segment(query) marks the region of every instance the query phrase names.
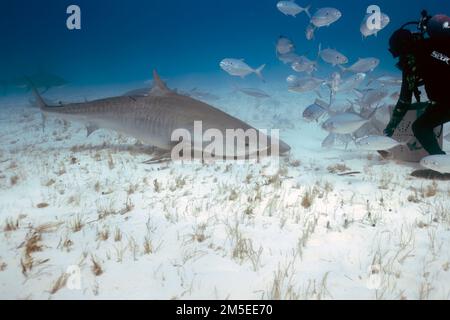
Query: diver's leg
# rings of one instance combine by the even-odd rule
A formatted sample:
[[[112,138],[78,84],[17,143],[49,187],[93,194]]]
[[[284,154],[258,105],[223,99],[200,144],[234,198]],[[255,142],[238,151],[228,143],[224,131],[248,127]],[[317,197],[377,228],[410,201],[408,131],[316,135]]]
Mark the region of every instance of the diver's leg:
[[[450,121],[450,106],[445,106],[441,104],[436,104],[434,105],[430,105],[426,110],[424,114],[420,117],[413,123],[412,128],[415,136],[421,144],[426,151],[431,155],[445,154],[439,145],[434,133],[434,128],[444,124],[445,123]]]

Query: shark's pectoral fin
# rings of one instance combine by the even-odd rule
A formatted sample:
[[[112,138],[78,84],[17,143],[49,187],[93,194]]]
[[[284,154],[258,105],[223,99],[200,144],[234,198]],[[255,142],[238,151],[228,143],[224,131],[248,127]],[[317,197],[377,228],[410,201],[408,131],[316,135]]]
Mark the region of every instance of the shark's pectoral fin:
[[[164,96],[169,94],[172,92],[167,86],[161,79],[156,70],[154,70],[153,73],[154,81],[154,85],[152,89],[150,91],[150,95],[155,96]]]
[[[94,132],[100,128],[96,125],[92,124],[88,124],[87,126],[86,124],[87,136],[88,137]]]

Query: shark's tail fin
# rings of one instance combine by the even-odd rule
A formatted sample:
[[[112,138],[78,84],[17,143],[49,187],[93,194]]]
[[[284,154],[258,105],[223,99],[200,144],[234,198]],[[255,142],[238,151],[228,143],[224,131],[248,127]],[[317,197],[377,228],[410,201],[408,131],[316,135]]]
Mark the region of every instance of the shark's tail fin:
[[[34,87],[31,87],[31,89],[38,105],[41,110],[49,106],[47,106],[47,105],[42,97]]]
[[[48,107],[44,100],[37,90],[36,87],[31,79],[27,77],[25,77],[27,81],[29,84],[29,88],[31,89],[34,96],[38,105],[41,110],[47,107]]]
[[[38,105],[41,110],[45,109],[48,106],[42,97],[39,93],[31,80],[27,78],[27,80],[30,84],[30,89],[31,89],[36,100],[37,105]],[[47,118],[44,112],[42,112],[42,128],[43,132],[45,131],[45,127]]]
[[[262,74],[262,70],[264,69],[266,65],[264,64],[263,64],[254,71],[257,76],[264,82],[265,82],[265,80]]]

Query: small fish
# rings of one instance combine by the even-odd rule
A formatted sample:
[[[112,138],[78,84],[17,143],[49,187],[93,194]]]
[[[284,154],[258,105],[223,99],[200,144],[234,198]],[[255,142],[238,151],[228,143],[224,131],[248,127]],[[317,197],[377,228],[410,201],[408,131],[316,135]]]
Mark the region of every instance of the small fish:
[[[309,19],[311,16],[309,10],[311,6],[310,5],[304,8],[298,5],[295,1],[296,0],[290,0],[288,1],[280,1],[277,3],[277,7],[279,11],[280,11],[284,14],[289,16],[296,17],[299,13],[304,12],[308,15]]]
[[[379,136],[374,135],[365,137],[362,138],[357,140],[355,143],[359,149],[370,151],[385,150],[389,150],[396,147],[400,145],[404,145],[406,143],[404,142],[399,142],[389,137],[385,136]]]
[[[341,74],[337,72],[333,72],[330,76],[328,82],[327,80],[327,84],[332,91],[337,92],[339,87],[342,82]]]
[[[387,75],[385,75],[377,78],[371,79],[368,84],[369,85],[374,82],[377,82],[383,85],[393,85],[398,86],[402,84],[402,80],[401,78]]]
[[[308,40],[312,40],[314,39],[314,35],[316,28],[313,24],[309,24],[306,29],[305,33],[307,41]]]
[[[424,158],[420,161],[420,163],[423,167],[442,173],[450,173],[450,155],[432,155]]]
[[[346,92],[351,91],[358,88],[364,81],[366,78],[366,74],[364,73],[358,73],[350,77],[343,80],[342,81],[338,89],[339,92]]]
[[[332,133],[343,134],[350,134],[354,132],[360,128],[366,123],[370,121],[369,119],[365,119],[358,115],[353,113],[340,113],[329,118],[322,124],[322,128],[327,131]]]
[[[337,21],[342,17],[342,13],[337,9],[333,8],[322,8],[317,10],[311,19],[311,24],[316,27],[318,28],[326,26],[330,26],[333,23]]]
[[[362,73],[372,72],[379,64],[380,60],[376,58],[365,58],[361,59],[361,57],[358,61],[351,66],[347,68],[340,66],[339,66],[343,72],[347,72]]]
[[[264,79],[262,75],[262,70],[264,69],[265,65],[265,64],[262,65],[256,69],[251,68],[250,66],[245,63],[243,59],[239,60],[240,59],[234,59],[229,58],[222,60],[220,63],[220,67],[229,74],[235,76],[239,76],[243,78],[248,75],[252,73],[255,73],[260,79],[264,81]]]
[[[378,32],[385,28],[390,22],[390,20],[389,16],[383,13],[381,13],[381,21],[380,28],[376,28],[368,22],[368,19],[372,17],[372,14],[367,14],[364,18],[362,22],[360,27],[360,31],[364,38],[366,38],[372,35],[373,35],[377,36]],[[371,25],[370,27],[368,26]]]
[[[326,62],[334,66],[348,63],[348,58],[336,50],[328,48],[328,49],[321,50],[321,47],[319,47],[319,56]]]
[[[299,72],[305,72],[309,74],[313,73],[313,72],[317,71],[317,62],[309,60],[308,58],[304,56],[300,56],[298,60],[292,63],[291,67],[294,71]]]
[[[211,93],[201,91],[197,88],[194,88],[187,92],[188,97],[189,96],[195,98],[202,101],[216,101],[220,99],[220,97]]]
[[[386,88],[380,88],[378,89],[370,89],[363,91],[355,90],[353,91],[359,95],[360,99],[358,100],[361,106],[369,108],[373,106],[382,100],[390,94]]]
[[[278,59],[284,63],[285,64],[291,64],[295,62],[297,62],[301,60],[301,57],[297,54],[293,52],[288,52],[290,53],[282,54],[278,55]]]
[[[249,96],[256,98],[263,99],[270,98],[271,96],[262,90],[255,88],[240,88],[236,86],[235,89],[235,91],[237,91]]]
[[[324,80],[312,77],[301,78],[297,78],[296,77],[294,81],[291,81],[295,78],[289,78],[292,80],[290,81],[288,76],[288,86],[289,84],[288,90],[292,92],[302,93],[316,90],[321,85],[325,84]]]
[[[322,148],[329,148],[333,147],[336,141],[336,134],[332,133],[328,133],[330,134],[325,138],[321,144]]]
[[[289,39],[287,37],[281,36],[280,36],[277,42],[276,47],[277,54],[281,54],[281,55],[289,53],[295,50],[295,46],[293,42]]]
[[[294,86],[297,84],[300,78],[295,75],[289,75],[286,79],[286,81],[289,87]]]
[[[304,111],[302,115],[305,120],[309,122],[318,121],[319,118],[323,115],[329,111],[328,107],[326,103],[318,99],[313,104],[307,107]]]

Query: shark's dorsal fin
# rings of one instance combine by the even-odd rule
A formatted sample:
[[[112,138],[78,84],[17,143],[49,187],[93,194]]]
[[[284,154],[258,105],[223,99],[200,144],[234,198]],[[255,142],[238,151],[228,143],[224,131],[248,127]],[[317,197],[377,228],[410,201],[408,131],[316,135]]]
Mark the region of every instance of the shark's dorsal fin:
[[[162,96],[167,95],[171,93],[171,91],[161,79],[156,70],[153,71],[154,85],[150,91],[150,95],[157,96]]]

